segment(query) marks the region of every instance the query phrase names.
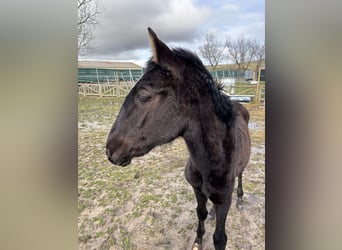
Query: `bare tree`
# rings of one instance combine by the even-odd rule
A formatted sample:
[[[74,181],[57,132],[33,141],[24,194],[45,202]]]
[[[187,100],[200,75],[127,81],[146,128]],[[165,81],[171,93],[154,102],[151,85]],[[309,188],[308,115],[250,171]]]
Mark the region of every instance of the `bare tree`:
[[[256,50],[255,52],[257,42],[256,41],[256,40],[247,39],[242,36],[241,36],[234,40],[227,38],[226,41],[225,45],[227,48],[229,57],[234,61],[237,66],[239,71],[242,72],[242,77],[243,77],[251,62],[255,56]]]
[[[261,64],[262,64],[265,59],[265,45],[263,44],[255,43],[255,56],[256,64],[256,68],[257,78],[259,73],[259,72]]]
[[[95,25],[99,23],[98,18],[98,17],[101,12],[102,7],[100,3],[100,0],[78,0],[78,53],[80,54],[84,54],[89,50],[90,46],[90,42],[93,38],[93,30],[95,26]]]
[[[224,48],[224,43],[218,40],[216,36],[212,33],[210,32],[206,34],[204,44],[199,47],[199,50],[201,54],[209,63],[212,67],[214,69],[216,68],[218,64],[222,61]]]

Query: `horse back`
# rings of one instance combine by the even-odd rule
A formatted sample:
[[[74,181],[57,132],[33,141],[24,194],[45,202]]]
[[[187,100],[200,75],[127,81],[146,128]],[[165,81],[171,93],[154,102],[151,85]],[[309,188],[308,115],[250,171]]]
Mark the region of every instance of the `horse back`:
[[[248,124],[250,117],[248,110],[241,104],[238,102],[234,102],[235,107],[238,113],[239,116],[240,114],[247,123]]]
[[[243,172],[244,169],[248,163],[250,157],[251,149],[251,143],[250,136],[248,128],[248,124],[250,117],[248,110],[241,104],[238,102],[234,102],[234,106],[236,110],[237,114],[236,124],[235,129],[236,129],[235,133],[236,137],[236,148],[235,152],[236,156],[236,159],[238,159],[238,163],[236,167],[234,172],[234,176],[238,176],[239,174]]]

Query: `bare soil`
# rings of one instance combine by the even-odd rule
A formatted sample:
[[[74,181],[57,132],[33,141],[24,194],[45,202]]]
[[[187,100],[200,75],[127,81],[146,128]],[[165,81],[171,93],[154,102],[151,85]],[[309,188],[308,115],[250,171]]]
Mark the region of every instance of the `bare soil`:
[[[196,234],[197,222],[195,198],[191,187],[184,178],[184,168],[188,155],[183,139],[177,139],[170,144],[158,147],[143,157],[134,159],[130,165],[124,168],[111,165],[107,160],[105,154],[105,142],[107,134],[122,104],[122,99],[109,98],[79,97],[79,192],[78,211],[79,249],[178,249],[190,249]],[[252,153],[250,161],[244,173],[244,207],[241,212],[235,207],[236,197],[236,191],[233,196],[233,203],[229,212],[226,227],[228,238],[227,249],[264,249],[265,209],[265,167],[264,163],[265,147],[264,119],[265,115],[263,106],[246,105],[251,114],[250,132],[252,137]],[[209,250],[213,249],[212,236],[215,226],[215,222],[206,220],[206,233],[204,237],[204,249]]]

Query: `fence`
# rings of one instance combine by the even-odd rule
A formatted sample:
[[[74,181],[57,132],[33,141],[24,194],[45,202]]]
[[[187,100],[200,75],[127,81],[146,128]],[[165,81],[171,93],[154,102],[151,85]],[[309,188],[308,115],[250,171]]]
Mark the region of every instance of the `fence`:
[[[256,103],[263,102],[265,98],[265,84],[238,84],[236,85],[227,85],[224,89],[224,91],[227,95],[231,96],[250,97],[251,101]]]
[[[134,85],[134,83],[128,82],[123,83],[109,84],[93,84],[83,83],[78,85],[78,94],[85,96],[113,97],[126,97],[126,96],[130,90]],[[246,97],[250,97],[251,101],[259,103],[264,101],[265,95],[265,84],[257,84],[253,85],[251,84],[238,84],[236,85],[227,85],[224,90],[227,95],[233,96]]]
[[[78,94],[80,94],[84,96],[90,96],[109,97],[125,97],[133,86],[134,85],[133,83],[113,84],[91,84],[83,83],[78,85]]]

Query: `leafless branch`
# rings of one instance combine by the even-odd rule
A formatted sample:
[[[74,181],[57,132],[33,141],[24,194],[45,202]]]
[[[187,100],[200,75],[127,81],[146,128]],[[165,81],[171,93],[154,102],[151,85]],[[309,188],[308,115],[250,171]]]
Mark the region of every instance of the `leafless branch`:
[[[256,43],[255,46],[255,54],[256,66],[256,70],[257,74],[259,74],[259,70],[261,65],[265,59],[265,46],[264,44],[260,44]]]
[[[208,60],[209,64],[215,69],[220,62],[222,61],[224,48],[224,44],[218,40],[216,36],[212,33],[207,33],[205,37],[205,39],[204,44],[199,47],[199,50],[202,56],[207,60]]]
[[[84,54],[88,51],[90,47],[90,43],[93,38],[93,30],[95,25],[99,23],[98,19],[99,15],[102,11],[102,6],[99,0],[78,0],[78,50],[79,54]]]
[[[247,39],[242,36],[241,36],[234,40],[233,40],[227,37],[225,45],[227,48],[229,56],[236,64],[239,70],[243,72],[243,75],[248,68],[251,62],[255,57],[256,53],[256,44],[257,44],[256,40]]]

